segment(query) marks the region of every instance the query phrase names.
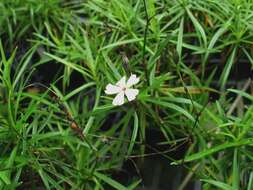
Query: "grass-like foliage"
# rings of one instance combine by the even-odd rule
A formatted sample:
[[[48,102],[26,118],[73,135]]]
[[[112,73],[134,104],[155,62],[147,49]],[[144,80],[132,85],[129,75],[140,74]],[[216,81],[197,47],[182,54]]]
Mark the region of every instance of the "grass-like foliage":
[[[147,157],[158,156],[166,160],[168,167],[182,166],[186,170],[175,189],[187,189],[191,183],[199,184],[203,190],[219,189],[226,190],[253,190],[253,155],[252,151],[253,139],[253,110],[252,81],[248,78],[252,76],[253,56],[253,0],[245,0],[78,0],[0,0],[0,178],[0,189],[72,189],[95,190],[112,189],[125,190],[145,188],[146,184],[141,170],[142,164]],[[141,79],[135,86],[139,93],[134,100],[117,107],[112,104],[113,97],[105,93],[106,84],[114,84],[125,75],[128,79],[132,73]],[[124,171],[131,173],[131,177],[119,179],[126,162],[131,162],[135,171]],[[157,139],[156,133],[161,137],[153,143],[148,139]]]

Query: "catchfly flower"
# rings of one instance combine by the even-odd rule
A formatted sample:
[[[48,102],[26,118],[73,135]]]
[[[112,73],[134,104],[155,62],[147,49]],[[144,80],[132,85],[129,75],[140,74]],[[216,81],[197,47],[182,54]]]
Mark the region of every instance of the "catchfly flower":
[[[112,104],[115,105],[120,105],[124,104],[125,96],[127,97],[128,101],[131,101],[135,99],[139,92],[139,91],[140,90],[131,88],[131,87],[139,82],[139,78],[134,74],[133,73],[127,81],[125,76],[120,79],[115,85],[111,84],[108,84],[106,87],[105,93],[109,95],[116,94],[117,94],[113,100]]]

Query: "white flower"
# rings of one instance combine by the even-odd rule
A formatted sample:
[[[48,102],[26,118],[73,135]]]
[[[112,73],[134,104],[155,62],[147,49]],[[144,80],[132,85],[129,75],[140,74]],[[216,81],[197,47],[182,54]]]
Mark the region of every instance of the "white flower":
[[[120,79],[115,85],[109,84],[106,87],[105,93],[110,95],[113,94],[117,94],[114,99],[112,103],[114,105],[120,105],[124,104],[124,96],[126,96],[129,102],[135,99],[139,92],[139,90],[137,89],[129,88],[131,87],[139,82],[139,78],[136,77],[136,75],[131,75],[127,82],[126,83],[126,78],[125,76]]]

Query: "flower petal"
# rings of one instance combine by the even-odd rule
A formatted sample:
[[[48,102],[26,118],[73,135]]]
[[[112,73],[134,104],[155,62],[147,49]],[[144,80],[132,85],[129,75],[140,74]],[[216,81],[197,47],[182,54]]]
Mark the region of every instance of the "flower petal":
[[[126,95],[128,100],[131,101],[135,99],[139,92],[139,90],[137,89],[126,89],[125,92]]]
[[[133,75],[132,74],[128,80],[126,85],[128,86],[126,87],[130,87],[138,83],[139,81],[139,77],[135,77],[137,76],[134,74]]]
[[[121,88],[115,85],[110,84],[109,83],[106,87],[105,93],[108,94],[116,94],[120,92],[121,90]]]
[[[114,106],[115,104],[115,106],[124,104],[124,91],[121,91],[121,92],[117,94],[117,95],[114,99],[112,103]]]
[[[125,88],[126,84],[126,77],[125,76],[121,78],[121,79],[115,84],[121,88]]]

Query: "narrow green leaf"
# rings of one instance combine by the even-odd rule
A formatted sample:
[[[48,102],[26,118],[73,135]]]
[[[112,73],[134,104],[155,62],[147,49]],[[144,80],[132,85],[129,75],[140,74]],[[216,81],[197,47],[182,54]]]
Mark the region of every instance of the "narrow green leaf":
[[[184,18],[182,18],[180,23],[178,36],[178,40],[176,48],[178,55],[179,59],[181,59],[182,55],[183,40],[184,24]]]
[[[91,114],[94,115],[98,114],[103,113],[110,110],[115,107],[115,106],[111,104],[109,105],[105,105],[96,107],[92,112]]]
[[[95,83],[94,82],[91,82],[87,83],[79,87],[72,91],[68,94],[63,97],[63,101],[67,101],[67,100],[80,92],[89,87],[95,85]]]
[[[146,99],[146,101],[159,105],[163,107],[166,107],[176,111],[183,114],[185,116],[189,119],[194,122],[195,120],[193,116],[186,110],[181,107],[180,107],[177,105],[167,102],[161,101],[157,99]]]
[[[113,73],[113,77],[114,75],[118,80],[122,77],[121,76],[117,69],[110,59],[109,58],[105,53],[102,53],[103,56],[107,64]]]
[[[200,181],[208,183],[214,186],[222,189],[223,190],[237,190],[239,189],[234,189],[234,188],[222,182],[217,181],[213,180],[207,180],[203,179]]]
[[[199,32],[202,38],[204,45],[205,48],[207,45],[207,38],[205,32],[203,28],[196,18],[195,18],[190,10],[186,7],[186,10],[191,20],[192,21],[195,28],[197,32]]]
[[[39,169],[38,172],[46,188],[46,189],[50,190],[49,182],[46,174],[42,169]]]
[[[134,146],[135,142],[138,132],[139,125],[138,116],[136,112],[134,114],[134,126],[131,139],[127,153],[128,156],[131,154]]]
[[[229,58],[221,75],[219,83],[221,85],[221,89],[224,89],[226,83],[231,70],[233,64],[235,60],[235,56],[236,54],[237,48],[234,48]]]
[[[244,139],[240,141],[236,142],[228,142],[205,150],[201,150],[201,152],[187,156],[183,159],[172,163],[173,164],[180,164],[182,162],[188,162],[200,159],[217,152],[224,150],[228,148],[241,146],[246,145],[252,145],[253,141],[253,139],[249,138],[251,139]]]
[[[95,172],[95,176],[111,186],[118,190],[128,190],[128,188],[127,188],[118,182],[107,176],[101,173]]]
[[[139,184],[140,184],[142,180],[139,180],[134,182],[130,185],[129,185],[127,189],[130,190],[135,190]]]
[[[233,92],[243,97],[249,99],[247,100],[253,101],[253,96],[243,91],[238,90],[234,89],[228,89],[228,91]]]
[[[147,0],[146,2],[147,6],[147,10],[149,18],[153,18],[150,21],[150,27],[153,32],[156,33],[158,32],[158,27],[157,18],[155,17],[156,13],[156,8],[155,6],[156,0]]]
[[[79,65],[69,62],[66,60],[56,56],[48,53],[43,53],[46,55],[65,65],[79,72],[85,76],[89,76],[87,77],[92,78],[91,76],[85,68],[80,66],[81,65]]]
[[[239,176],[240,172],[239,172],[238,157],[238,150],[236,147],[234,150],[233,166],[233,170],[232,183],[233,189],[237,189],[235,190],[239,189],[240,178]]]
[[[11,168],[12,167],[16,156],[17,150],[17,145],[12,151],[10,156],[5,166],[7,169],[2,171],[0,171],[0,179],[3,180],[4,183],[8,185],[11,184],[11,169],[8,168]]]
[[[252,190],[253,188],[253,172],[251,172],[249,178],[248,183],[247,190]]]

